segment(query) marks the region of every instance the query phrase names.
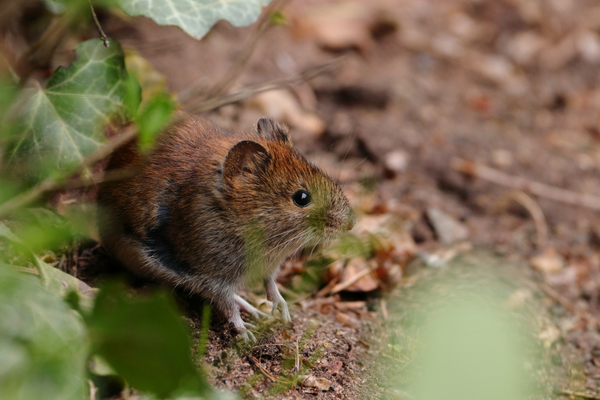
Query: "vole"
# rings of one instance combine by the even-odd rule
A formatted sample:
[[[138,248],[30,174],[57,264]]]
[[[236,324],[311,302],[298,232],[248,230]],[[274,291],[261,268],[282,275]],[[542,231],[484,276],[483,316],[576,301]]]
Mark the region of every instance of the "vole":
[[[264,315],[238,295],[238,291],[250,281],[264,281],[268,300],[273,301],[273,316],[280,310],[282,319],[288,323],[291,319],[287,305],[275,283],[280,266],[286,258],[306,244],[314,244],[351,229],[355,223],[355,216],[340,187],[315,166],[309,162],[294,148],[287,129],[269,118],[260,118],[254,131],[232,133],[224,131],[209,121],[195,116],[186,116],[184,120],[173,125],[158,137],[153,152],[146,158],[139,157],[134,141],[112,154],[107,169],[135,167],[138,173],[125,180],[102,183],[98,196],[101,217],[99,226],[102,244],[131,270],[201,295],[222,312],[246,340],[255,339],[240,315],[240,308],[255,316]]]

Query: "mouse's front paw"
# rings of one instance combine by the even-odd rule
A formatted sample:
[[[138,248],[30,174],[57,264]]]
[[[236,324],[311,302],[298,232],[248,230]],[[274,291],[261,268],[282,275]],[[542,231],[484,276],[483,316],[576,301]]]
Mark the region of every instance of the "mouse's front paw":
[[[256,342],[256,338],[252,332],[250,330],[246,329],[240,329],[239,332],[240,335],[246,343],[252,343]]]

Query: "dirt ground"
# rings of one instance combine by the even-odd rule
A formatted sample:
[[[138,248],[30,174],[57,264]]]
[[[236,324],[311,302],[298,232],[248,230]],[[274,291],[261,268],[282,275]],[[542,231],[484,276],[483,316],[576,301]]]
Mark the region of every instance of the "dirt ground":
[[[294,143],[312,160],[345,183],[360,216],[401,215],[420,255],[439,255],[461,242],[460,248],[476,247],[524,266],[513,273],[528,281],[533,292],[541,292],[540,309],[559,329],[549,349],[561,378],[546,377],[551,390],[596,393],[600,371],[599,301],[600,269],[600,118],[600,6],[592,0],[563,1],[545,0],[432,0],[316,1],[293,1],[283,10],[283,24],[269,29],[258,41],[253,55],[232,90],[297,74],[308,68],[343,55],[341,67],[294,88],[272,92],[205,114],[225,129],[251,129],[261,115],[269,115],[289,125]],[[205,361],[211,381],[219,388],[239,389],[245,397],[302,398],[406,398],[386,391],[384,383],[377,381],[379,341],[374,339],[383,328],[381,291],[356,292],[332,296],[313,296],[294,299],[292,327],[270,325],[253,348],[236,342],[229,328],[214,320]],[[123,19],[105,14],[101,20],[107,34],[141,53],[165,78],[170,92],[180,93],[199,80],[211,88],[235,63],[236,57],[250,42],[256,27],[236,28],[219,22],[203,41],[195,41],[174,27],[159,27],[146,18]],[[436,225],[430,209],[440,210],[453,221],[449,239]],[[401,293],[413,274],[427,266],[408,268],[403,264],[404,279],[392,293]],[[201,322],[192,315],[189,323],[199,332]],[[290,272],[281,281],[285,288],[295,277]],[[575,363],[580,366],[576,379],[569,370]],[[288,384],[280,374],[292,367]]]

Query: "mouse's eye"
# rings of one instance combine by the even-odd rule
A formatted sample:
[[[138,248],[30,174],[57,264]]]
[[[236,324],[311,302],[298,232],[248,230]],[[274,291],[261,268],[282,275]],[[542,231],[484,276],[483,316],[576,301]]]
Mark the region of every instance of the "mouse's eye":
[[[293,199],[295,205],[299,207],[305,207],[311,203],[312,199],[310,192],[306,190],[297,190],[292,196],[292,201]]]

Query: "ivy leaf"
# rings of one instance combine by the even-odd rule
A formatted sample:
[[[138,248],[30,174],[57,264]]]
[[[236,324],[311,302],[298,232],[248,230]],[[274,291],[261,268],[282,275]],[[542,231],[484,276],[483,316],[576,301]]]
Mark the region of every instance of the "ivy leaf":
[[[88,344],[84,327],[81,318],[69,308],[61,298],[50,293],[43,287],[38,277],[17,272],[0,262],[0,392],[3,399],[26,400],[32,399],[67,400],[77,400],[85,397],[85,368],[88,351]]]
[[[198,394],[208,393],[208,386],[199,374],[191,358],[190,351],[191,343],[188,331],[171,299],[162,294],[156,294],[148,297],[130,298],[122,285],[111,282],[107,282],[97,295],[93,311],[87,322],[92,342],[93,353],[102,357],[110,366],[115,371],[133,386],[139,390],[151,392],[163,398],[181,391]]]
[[[254,22],[259,16],[262,8],[268,5],[273,0],[119,0],[122,9],[132,16],[142,15],[151,18],[160,25],[174,25],[178,26],[191,36],[197,39],[202,38],[217,21],[222,19],[226,20],[236,27],[245,26]]]
[[[47,82],[45,89],[39,89],[31,94],[20,116],[20,128],[17,140],[9,148],[10,161],[29,175],[48,175],[53,172],[67,169],[82,161],[84,157],[99,147],[104,141],[103,129],[104,125],[116,119],[123,122],[127,112],[125,93],[125,83],[128,77],[124,62],[124,55],[118,42],[110,39],[110,47],[106,48],[100,40],[95,39],[81,43],[75,50],[76,58],[70,66],[57,68]]]

